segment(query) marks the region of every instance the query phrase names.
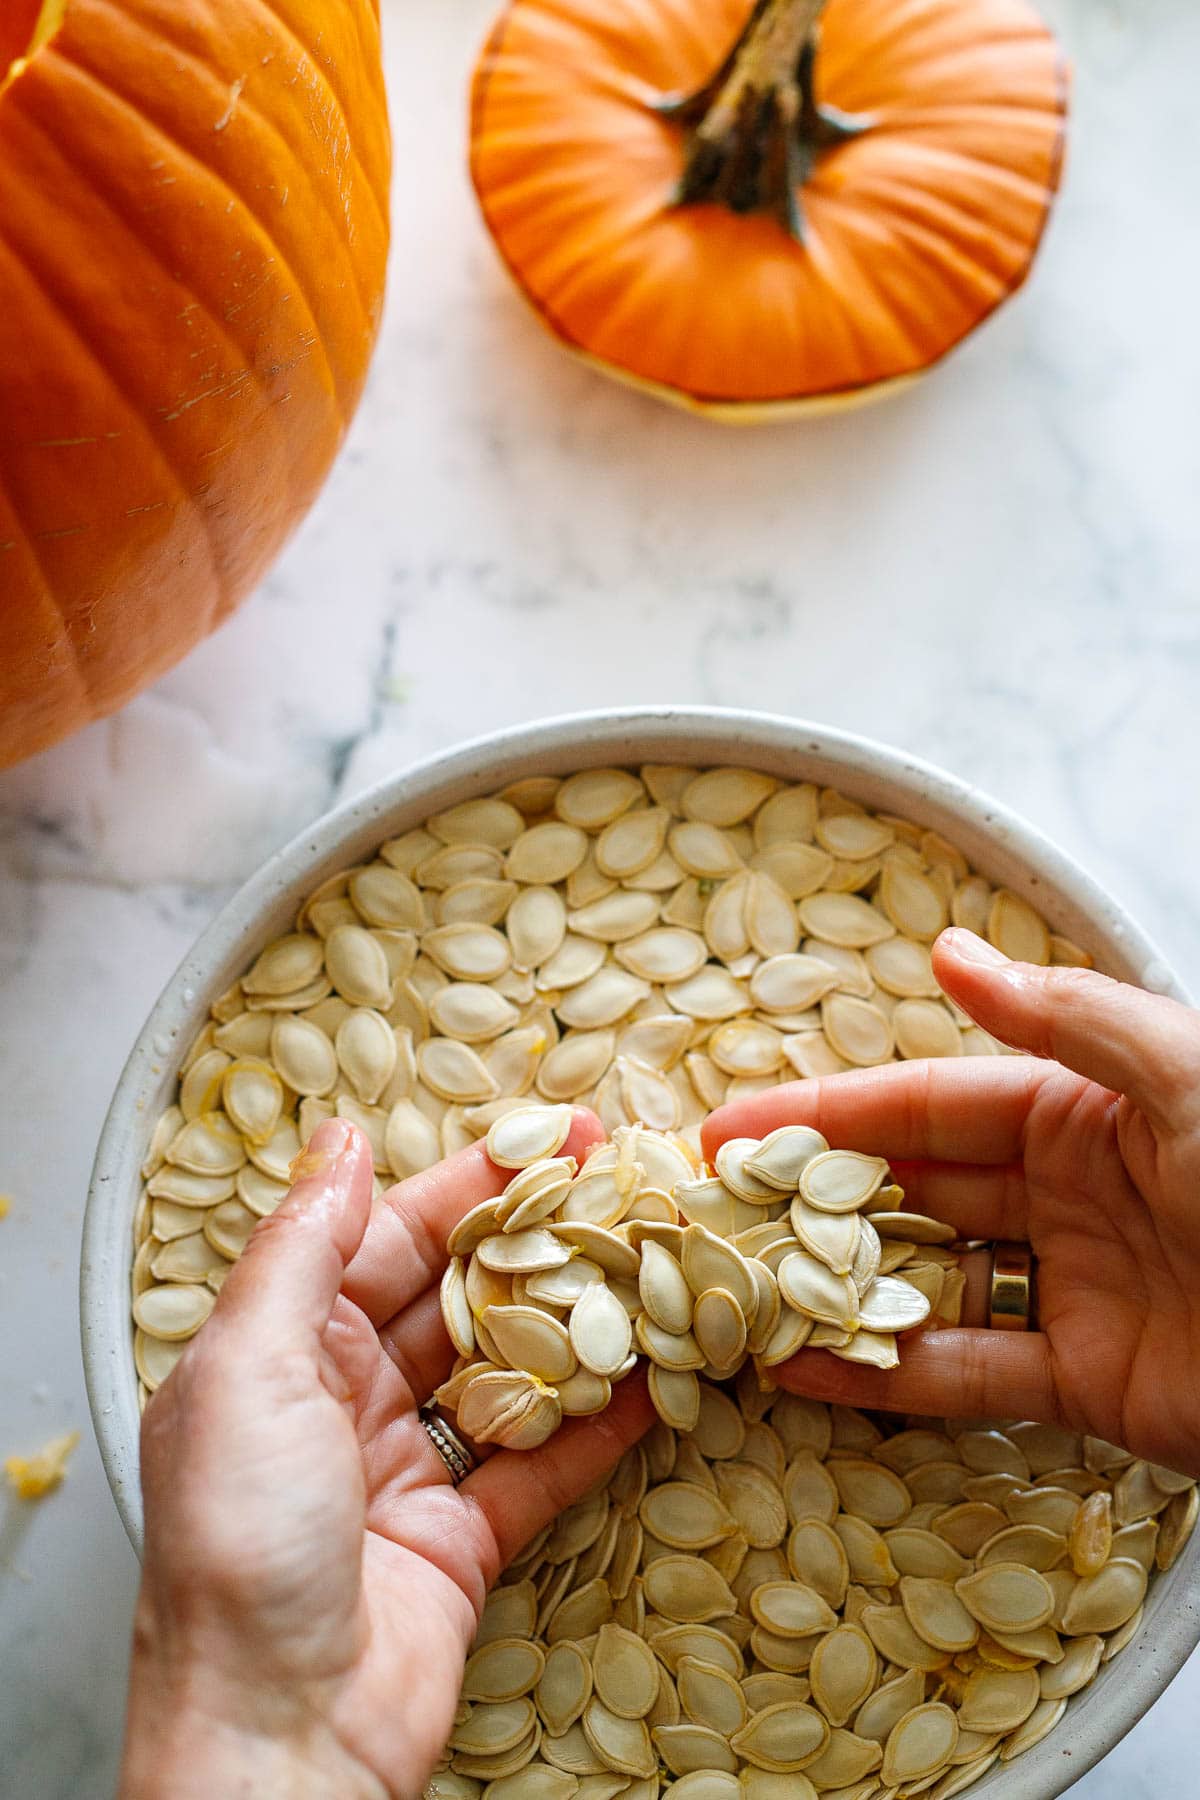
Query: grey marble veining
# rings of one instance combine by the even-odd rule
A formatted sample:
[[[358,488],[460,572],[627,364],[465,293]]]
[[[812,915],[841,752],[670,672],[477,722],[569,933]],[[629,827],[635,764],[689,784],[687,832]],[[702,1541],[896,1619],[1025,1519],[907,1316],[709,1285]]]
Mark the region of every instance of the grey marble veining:
[[[477,218],[462,164],[464,77],[489,15],[488,0],[387,1],[388,60],[396,134],[396,249],[385,333],[365,406],[323,501],[262,590],[220,634],[125,712],[0,779],[0,1188],[14,1203],[0,1231],[0,1451],[32,1446],[70,1424],[85,1432],[66,1487],[39,1507],[0,1510],[0,1794],[19,1800],[99,1800],[113,1791],[134,1570],[90,1437],[78,1364],[75,1287],[83,1193],[99,1125],[123,1057],[158,987],[233,884],[325,807],[415,757],[491,726],[578,707],[671,699],[761,706],[871,733],[951,767],[1024,813],[1120,895],[1200,993],[1200,834],[1194,792],[1200,761],[1200,535],[1195,294],[1200,276],[1200,177],[1194,97],[1200,15],[1184,0],[1056,0],[1048,7],[1077,67],[1075,111],[1066,187],[1031,283],[935,376],[885,405],[812,424],[731,433],[614,387],[566,358],[512,295]],[[1126,1742],[1076,1789],[1082,1800],[1183,1800],[1194,1793],[1200,1668],[1194,1661]]]

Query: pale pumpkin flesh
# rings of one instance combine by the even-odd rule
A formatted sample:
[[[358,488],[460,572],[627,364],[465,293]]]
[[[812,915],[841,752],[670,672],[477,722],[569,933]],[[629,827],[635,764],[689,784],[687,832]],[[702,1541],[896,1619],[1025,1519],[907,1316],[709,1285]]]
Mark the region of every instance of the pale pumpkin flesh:
[[[379,323],[388,240],[389,141],[374,0],[104,0],[56,0],[44,9],[22,3],[0,37],[2,55],[20,65],[0,88],[0,519],[0,766],[116,707],[177,660],[251,589],[316,496],[359,397]]]
[[[1061,173],[1067,79],[1056,45],[1025,0],[831,0],[825,9],[809,0],[706,0],[511,0],[477,66],[473,95],[470,165],[486,221],[512,274],[544,322],[568,345],[618,378],[726,419],[865,398],[917,376],[973,330],[1026,277]],[[690,203],[688,178],[748,23],[773,11],[780,29],[791,23],[810,60],[807,97],[799,64],[785,60],[801,116],[795,142],[802,182],[759,181],[746,211],[727,203],[746,167],[745,141],[726,131],[741,167],[718,171],[719,202]]]

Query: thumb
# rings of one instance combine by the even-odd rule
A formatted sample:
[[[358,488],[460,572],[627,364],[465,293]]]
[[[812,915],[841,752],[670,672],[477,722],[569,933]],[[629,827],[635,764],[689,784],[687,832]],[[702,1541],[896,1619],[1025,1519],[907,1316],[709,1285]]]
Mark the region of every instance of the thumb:
[[[321,1123],[292,1167],[294,1183],[288,1196],[272,1214],[261,1219],[237,1264],[223,1285],[216,1310],[226,1331],[243,1329],[269,1339],[276,1350],[305,1350],[314,1355],[339,1293],[346,1267],[362,1241],[371,1207],[373,1163],[371,1149],[361,1129],[337,1117]]]
[[[1200,1101],[1200,1014],[1172,999],[1122,983],[1094,971],[1073,967],[1044,967],[1010,961],[998,949],[965,929],[943,931],[933,949],[934,972],[945,992],[983,1028],[1003,1042],[1035,1056],[1051,1059],[1115,1092],[1125,1094],[1156,1124],[1178,1128]]]

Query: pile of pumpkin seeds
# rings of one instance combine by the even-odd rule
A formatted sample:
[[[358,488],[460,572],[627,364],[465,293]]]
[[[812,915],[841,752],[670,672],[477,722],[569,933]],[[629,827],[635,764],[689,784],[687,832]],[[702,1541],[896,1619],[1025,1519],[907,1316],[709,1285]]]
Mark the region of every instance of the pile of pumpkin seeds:
[[[256,1224],[286,1193],[290,1163],[318,1123],[336,1113],[358,1122],[371,1140],[379,1184],[412,1174],[484,1135],[497,1118],[530,1098],[593,1105],[609,1133],[636,1123],[678,1135],[698,1156],[700,1122],[715,1106],[783,1081],[902,1058],[989,1053],[1002,1049],[939,992],[928,947],[948,922],[973,928],[1013,957],[1044,964],[1088,962],[1085,951],[1053,933],[1022,897],[987,883],[941,835],[807,782],[789,785],[753,769],[645,765],[521,779],[495,795],[457,804],[381,845],[374,859],[327,878],[300,907],[293,931],[271,943],[219,999],[183,1060],[177,1097],[154,1128],[135,1225],[135,1351],[143,1401],[210,1313],[219,1284]]]
[[[732,1384],[701,1381],[697,1418],[687,1433],[658,1422],[613,1474],[530,1543],[490,1596],[466,1671],[451,1741],[426,1790],[428,1800],[649,1800],[668,1793],[676,1800],[902,1800],[947,1800],[1047,1736],[1075,1694],[1137,1633],[1150,1570],[1170,1568],[1197,1517],[1196,1486],[1101,1441],[1045,1425],[907,1420],[889,1436],[864,1413],[763,1388],[749,1363]]]
[[[571,1126],[571,1108],[530,1105],[498,1118],[485,1140],[492,1161],[514,1172],[500,1196],[477,1204],[453,1229],[441,1292],[443,1318],[460,1360],[437,1396],[475,1440],[528,1449],[548,1439],[565,1416],[598,1413],[641,1354],[648,1361],[650,1394],[662,1421],[684,1432],[694,1428],[700,1403],[700,1373],[717,1381],[734,1375],[749,1355],[762,1378],[807,1345],[886,1370],[898,1362],[896,1334],[921,1325],[958,1323],[965,1280],[948,1245],[956,1235],[951,1227],[905,1209],[885,1159],[833,1148],[811,1127],[782,1126],[763,1140],[731,1139],[717,1153],[715,1173],[697,1177],[683,1142],[636,1125],[622,1126],[582,1164],[560,1154]]]
[[[809,783],[787,784],[753,769],[650,765],[526,779],[433,816],[310,893],[294,922],[217,1001],[182,1061],[177,1096],[153,1129],[135,1223],[134,1346],[143,1404],[203,1323],[256,1222],[286,1195],[291,1161],[323,1118],[349,1116],[369,1136],[380,1190],[474,1141],[531,1101],[593,1105],[614,1143],[565,1180],[588,1205],[584,1175],[625,1182],[640,1150],[639,1192],[608,1236],[639,1238],[620,1268],[598,1263],[621,1311],[592,1299],[580,1314],[586,1346],[632,1325],[639,1351],[671,1337],[672,1232],[700,1226],[724,1246],[759,1224],[789,1244],[750,1240],[752,1273],[814,1248],[795,1222],[821,1210],[779,1194],[757,1210],[724,1170],[699,1170],[699,1124],[713,1107],[787,1080],[900,1059],[1002,1051],[938,990],[928,948],[946,923],[970,927],[1019,960],[1078,965],[1091,960],[1011,890],[995,888],[940,834]],[[609,1481],[530,1546],[491,1599],[434,1800],[648,1799],[670,1785],[678,1800],[895,1799],[926,1791],[943,1800],[1050,1729],[1063,1703],[1137,1628],[1144,1573],[1172,1562],[1196,1517],[1194,1486],[1108,1446],[1033,1426],[936,1428],[922,1420],[892,1439],[861,1415],[771,1392],[767,1347],[730,1384],[711,1379],[740,1331],[727,1299],[705,1305],[703,1366],[678,1371],[656,1362],[659,1398],[698,1393],[691,1431],[660,1422]],[[880,1239],[880,1266],[926,1296],[932,1324],[955,1316],[958,1275],[953,1254],[918,1225],[897,1238],[879,1227],[882,1181],[857,1218]],[[560,1410],[586,1411],[608,1382],[576,1357],[576,1372],[555,1382]],[[859,1312],[815,1321],[808,1343],[849,1332],[866,1342]],[[562,1292],[573,1278],[552,1269],[511,1274],[512,1286]],[[578,1234],[564,1271],[589,1261],[588,1216],[554,1226]],[[959,1593],[956,1583],[999,1566],[991,1581]],[[640,1301],[642,1268],[662,1321]]]

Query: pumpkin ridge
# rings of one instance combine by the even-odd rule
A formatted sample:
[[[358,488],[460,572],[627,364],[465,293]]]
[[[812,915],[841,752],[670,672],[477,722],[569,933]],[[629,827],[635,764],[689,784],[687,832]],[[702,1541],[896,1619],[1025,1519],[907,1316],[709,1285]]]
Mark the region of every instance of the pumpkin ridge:
[[[196,513],[209,554],[212,584],[216,598],[209,617],[213,622],[224,616],[229,585],[206,509],[191,491],[158,434],[151,426],[149,417],[124,390],[107,364],[89,342],[69,309],[56,294],[42,273],[33,269],[26,253],[19,253],[5,233],[0,219],[0,244],[42,298],[45,304],[65,326],[101,379],[118,398],[133,427],[150,443],[173,485],[179,499]],[[30,538],[14,509],[13,516],[27,543]],[[43,581],[49,587],[39,558],[34,558]],[[64,628],[68,629],[67,619],[56,606]]]
[[[367,172],[366,166],[354,145],[349,126],[351,111],[344,97],[334,88],[317,53],[280,9],[280,0],[250,0],[256,9],[274,18],[286,33],[321,70],[322,75],[337,101],[347,126],[347,136],[351,141],[355,159],[363,170],[364,178],[376,202],[380,220],[386,228],[390,228],[390,177],[391,167],[390,140],[385,132],[382,180],[378,189]],[[369,0],[375,23],[375,30],[369,47],[364,45],[361,33],[362,16],[360,10],[354,9],[354,25],[360,54],[365,65],[377,69],[381,69],[382,45],[378,6],[379,0]],[[382,105],[386,116],[386,89],[382,77],[372,92]]]
[[[350,115],[344,98],[331,82],[324,65],[316,52],[269,0],[248,0],[249,6],[276,25],[284,36],[292,42],[317,73],[338,111],[347,143],[351,146],[352,159],[373,202],[377,216],[386,229],[389,223],[388,210],[376,189],[356,148],[350,125]],[[177,53],[194,61],[195,57],[184,42],[165,28],[166,21],[157,20],[145,26]],[[248,101],[244,93],[239,98],[239,107],[251,112],[279,138],[278,131],[260,110]],[[106,0],[93,0],[94,4],[106,5]]]
[[[53,588],[46,575],[34,538],[22,521],[4,485],[0,481],[0,497],[4,502],[6,512],[25,547],[26,553],[39,578],[40,590],[38,597],[43,614],[49,619],[57,619],[60,630],[50,642],[52,647],[62,644],[68,652],[67,668],[74,679],[77,690],[90,709],[94,711],[94,694],[84,670],[79,650],[73,638],[68,620],[55,600]]]
[[[977,226],[977,217],[950,195],[920,184],[901,185],[893,178],[875,176],[873,189],[881,195],[890,197],[895,216],[902,218],[928,218],[930,208],[935,208],[939,217],[946,221],[948,236],[951,221],[955,222],[955,232],[959,231],[958,221]],[[922,153],[943,166],[966,163],[992,171],[996,178],[996,186],[1007,191],[1018,191],[1034,186],[1026,178],[995,163],[981,163],[979,159],[956,155],[932,146],[922,146]],[[986,238],[1004,248],[1015,259],[1021,252],[1020,241],[1007,229],[998,223],[988,225]]]
[[[957,263],[948,256],[951,246],[937,243],[935,235],[912,218],[902,218],[891,226],[891,234],[895,240],[903,241],[936,278],[943,289],[965,302],[970,290]],[[890,290],[881,290],[876,279],[876,291],[886,295],[895,318],[899,319],[908,334],[912,308],[909,302],[896,298]],[[1003,274],[997,273],[993,282],[987,284],[990,292],[1003,285]],[[860,278],[864,272],[859,264]]]
[[[882,284],[878,271],[868,257],[864,262],[862,253],[852,239],[846,239],[835,247],[830,235],[826,233],[827,254],[833,258],[833,266],[840,274],[848,264],[861,286],[874,293],[880,316],[891,331],[901,337],[908,352],[915,356],[920,354],[920,344],[916,337],[908,308],[899,306],[890,289]],[[870,356],[871,339],[864,322],[847,309],[843,321],[860,355]],[[886,379],[895,379],[897,373],[893,371]]]
[[[118,203],[111,189],[100,185],[92,178],[98,171],[88,170],[90,190],[113,218],[123,224],[137,240],[140,248],[169,278],[172,273],[159,251],[141,235],[136,224]],[[235,335],[211,308],[194,295],[193,303],[264,395],[269,396],[270,389],[247,359],[244,348]],[[104,370],[110,377],[112,385],[139,425],[145,423],[144,415],[119,385],[105,363]],[[45,138],[49,135],[42,120],[25,110],[22,116],[26,129]],[[178,478],[176,484],[182,497],[191,499],[190,489]],[[86,79],[91,74],[69,58],[63,58]],[[52,299],[44,281],[33,277],[42,293]],[[163,451],[163,461],[173,474],[175,467]],[[26,257],[23,251],[17,260],[24,266]],[[8,246],[12,254],[17,254],[9,240]]]
[[[307,316],[314,344],[319,345],[328,375],[340,436],[344,436],[349,421],[342,402],[341,385],[333,368],[315,308],[289,259],[285,255],[267,225],[241,193],[232,187],[223,175],[206,163],[145,110],[140,99],[136,104],[114,86],[110,79],[73,55],[60,54],[63,59],[86,80],[96,85],[119,106],[131,113],[183,159],[243,208],[247,219],[258,231],[290,283]],[[376,324],[363,304],[360,282],[355,270],[353,285],[362,326],[368,335],[373,334]],[[271,129],[268,122],[243,97],[240,103]],[[327,219],[333,216],[323,206]]]

